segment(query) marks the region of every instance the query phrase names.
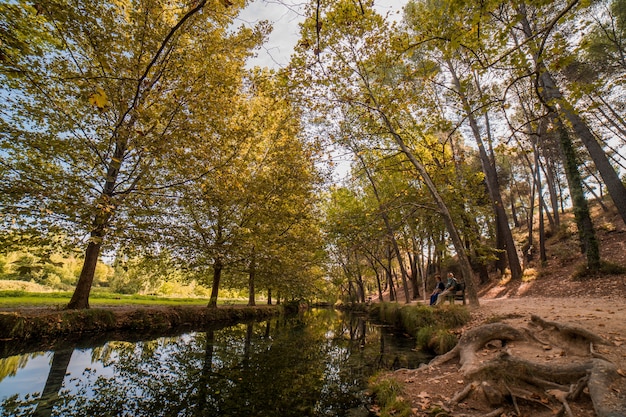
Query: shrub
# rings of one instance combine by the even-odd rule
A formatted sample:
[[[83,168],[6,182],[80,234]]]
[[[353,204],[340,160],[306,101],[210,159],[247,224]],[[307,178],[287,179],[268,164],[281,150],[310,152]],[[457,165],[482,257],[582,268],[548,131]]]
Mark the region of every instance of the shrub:
[[[433,352],[439,355],[443,354],[453,349],[456,345],[458,341],[457,336],[453,334],[447,329],[438,329],[432,334],[428,345],[428,349]]]
[[[458,341],[457,336],[452,333],[447,329],[431,327],[425,327],[418,330],[416,338],[416,347],[422,350],[426,350],[439,355],[443,354],[454,348]]]
[[[407,305],[401,306],[396,303],[382,303],[378,308],[380,321],[399,327],[408,334],[416,338],[416,344],[419,349],[424,349],[437,354],[442,354],[452,349],[457,344],[457,337],[448,329],[459,327],[469,322],[471,316],[468,309],[460,305],[443,305],[437,308],[421,305]]]
[[[453,328],[465,325],[470,321],[471,316],[468,309],[460,305],[447,305],[440,308],[434,309],[435,321],[436,323],[440,324],[440,327]]]
[[[400,323],[402,328],[409,334],[415,336],[420,328],[435,325],[437,320],[435,316],[435,309],[428,306],[405,306],[400,309]]]

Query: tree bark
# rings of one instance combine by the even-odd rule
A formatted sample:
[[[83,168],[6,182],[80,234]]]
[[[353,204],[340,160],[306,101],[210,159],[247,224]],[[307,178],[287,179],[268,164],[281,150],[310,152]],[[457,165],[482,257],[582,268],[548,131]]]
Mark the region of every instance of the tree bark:
[[[85,253],[85,257],[79,278],[75,289],[71,299],[66,308],[69,309],[89,309],[89,297],[99,256],[101,249],[101,239],[97,239],[94,241],[89,242]]]
[[[255,300],[255,280],[256,272],[255,267],[253,262],[251,262],[249,273],[249,295],[248,306],[254,306],[256,305]]]
[[[572,199],[574,213],[579,235],[579,239],[582,253],[586,254],[587,262],[587,268],[593,271],[597,271],[600,267],[600,258],[599,245],[597,240],[592,222],[588,204],[584,194],[582,183],[578,169],[578,161],[572,144],[567,131],[560,119],[556,118],[555,120],[558,130],[559,137],[565,161],[566,175]]]
[[[217,308],[217,304],[218,294],[222,271],[223,267],[222,262],[218,259],[216,259],[213,266],[213,275],[212,288],[210,298],[208,305],[209,308]]]

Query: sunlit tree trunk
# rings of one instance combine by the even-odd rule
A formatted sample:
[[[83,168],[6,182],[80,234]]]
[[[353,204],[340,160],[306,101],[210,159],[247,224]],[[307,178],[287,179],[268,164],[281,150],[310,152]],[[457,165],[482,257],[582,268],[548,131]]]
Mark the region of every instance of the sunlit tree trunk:
[[[75,289],[71,299],[67,306],[67,309],[85,309],[89,308],[89,297],[101,248],[100,239],[97,243],[93,241],[88,244],[86,251],[82,269]]]
[[[249,271],[249,280],[248,284],[249,290],[249,295],[248,306],[254,306],[256,305],[255,300],[255,283],[256,269],[254,261],[251,261]]]

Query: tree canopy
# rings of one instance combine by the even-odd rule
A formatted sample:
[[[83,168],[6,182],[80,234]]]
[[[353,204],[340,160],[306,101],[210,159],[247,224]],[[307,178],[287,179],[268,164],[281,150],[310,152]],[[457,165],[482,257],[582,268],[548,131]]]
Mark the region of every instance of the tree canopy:
[[[246,289],[251,305],[259,288],[282,297],[311,298],[328,293],[328,285],[335,282],[348,300],[362,301],[375,292],[410,301],[429,290],[434,272],[452,270],[465,281],[471,303],[478,303],[476,286],[489,280],[490,272],[520,280],[525,269],[545,261],[546,218],[553,234],[557,232],[564,207],[573,206],[587,271],[598,272],[603,266],[587,201],[593,198],[606,207],[605,197],[626,222],[624,87],[624,40],[626,20],[623,0],[526,2],[431,0],[409,0],[399,22],[378,14],[373,0],[310,1],[298,43],[288,67],[279,71],[246,66],[271,31],[269,22],[238,28],[236,18],[248,3],[243,0],[185,2],[158,0],[39,1],[17,0],[0,4],[0,94],[0,243],[4,253],[27,251],[35,258],[13,256],[14,268],[49,262],[53,253],[81,248],[83,263],[69,308],[87,308],[98,262],[105,256],[120,264],[140,265],[140,259],[161,259],[170,273],[212,287],[209,305],[216,304],[220,287]],[[324,154],[331,145],[351,154],[351,170],[342,184],[325,180]]]

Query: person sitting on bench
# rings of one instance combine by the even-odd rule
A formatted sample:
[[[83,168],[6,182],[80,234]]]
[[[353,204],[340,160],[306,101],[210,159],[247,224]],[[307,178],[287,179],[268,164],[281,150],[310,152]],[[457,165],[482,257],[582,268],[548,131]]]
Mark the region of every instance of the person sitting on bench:
[[[435,288],[431,294],[430,299],[430,306],[435,305],[436,302],[438,298],[439,294],[443,292],[445,288],[445,286],[443,283],[439,274],[436,274],[435,276],[436,282],[436,284]]]
[[[442,304],[446,297],[451,294],[454,295],[457,290],[458,283],[452,272],[448,272],[447,276],[447,280],[444,291],[440,294],[439,294],[437,298],[436,305]]]

